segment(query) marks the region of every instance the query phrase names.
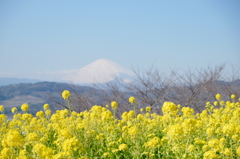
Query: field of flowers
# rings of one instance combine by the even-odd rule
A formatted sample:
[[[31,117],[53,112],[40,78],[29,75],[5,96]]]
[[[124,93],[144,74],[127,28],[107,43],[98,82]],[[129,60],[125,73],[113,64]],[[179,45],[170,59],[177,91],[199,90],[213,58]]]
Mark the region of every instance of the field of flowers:
[[[188,107],[183,107],[170,102],[165,102],[162,107],[163,116],[151,112],[150,106],[140,110],[141,113],[137,114],[136,100],[133,96],[128,99],[132,106],[132,111],[122,113],[121,120],[114,117],[118,107],[117,101],[113,101],[110,106],[94,106],[89,110],[79,113],[72,111],[70,101],[69,103],[70,91],[64,90],[62,96],[68,104],[69,109],[61,110],[52,113],[48,104],[43,105],[44,111],[37,112],[35,116],[28,113],[29,106],[25,103],[20,108],[26,113],[18,113],[17,108],[12,108],[13,118],[10,122],[4,114],[4,106],[0,106],[0,159],[88,159],[102,158],[111,159],[125,159],[129,158],[137,159],[154,158],[175,159],[195,159],[240,158],[240,103],[234,94],[231,97],[231,101],[222,101],[220,93],[216,95],[216,100],[214,103],[206,102],[206,109],[199,113],[194,113],[194,110]]]

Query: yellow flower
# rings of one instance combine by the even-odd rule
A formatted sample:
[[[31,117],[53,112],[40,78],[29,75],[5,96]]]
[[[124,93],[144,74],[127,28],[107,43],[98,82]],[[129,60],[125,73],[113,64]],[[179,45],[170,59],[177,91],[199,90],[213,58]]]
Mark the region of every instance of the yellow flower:
[[[220,144],[224,144],[226,141],[227,140],[223,137],[219,140],[220,142]]]
[[[110,155],[108,154],[110,153],[105,152],[107,153],[103,153],[102,157],[104,157],[104,158]]]
[[[222,96],[220,94],[216,94],[216,98],[219,102],[222,98]]]
[[[5,121],[5,119],[8,117],[4,114],[0,114],[0,124]],[[1,128],[0,127],[0,129],[1,129]]]
[[[68,90],[64,90],[62,93],[62,98],[66,100],[67,99],[71,96],[70,92]]]
[[[226,156],[231,156],[232,154],[230,149],[229,148],[225,148],[224,153]]]
[[[240,146],[239,146],[236,151],[237,155],[240,156]]]
[[[239,139],[240,139],[238,135],[236,135],[236,134],[232,136],[232,139],[235,141],[239,141]]]
[[[137,112],[132,110],[128,111],[122,113],[122,118],[114,118],[113,112],[116,112],[118,105],[116,101],[109,104],[111,111],[107,108],[96,105],[89,109],[79,113],[73,111],[63,110],[56,110],[56,113],[50,111],[48,103],[43,105],[44,110],[36,113],[36,117],[27,113],[17,113],[17,107],[11,108],[14,114],[12,120],[8,120],[5,114],[0,112],[0,159],[9,158],[23,159],[32,158],[60,159],[67,158],[80,158],[95,157],[93,152],[99,152],[97,155],[101,158],[113,158],[117,156],[121,158],[132,158],[136,157],[141,158],[157,158],[159,153],[161,153],[161,158],[174,158],[181,156],[180,158],[201,158],[205,159],[228,158],[240,158],[240,147],[238,143],[240,136],[240,126],[239,122],[240,112],[240,101],[232,102],[236,99],[226,102],[217,100],[213,103],[208,103],[207,108],[198,114],[194,114],[194,108],[177,106],[171,102],[164,103],[162,107],[163,115],[155,113],[151,113],[151,107],[141,108],[142,113],[137,114]],[[21,109],[27,111],[29,107],[23,104]],[[138,157],[132,150],[139,149]],[[0,111],[4,111],[4,107],[0,105]],[[68,96],[64,96],[69,104]],[[220,108],[214,107],[218,104]],[[135,107],[136,103],[131,106]],[[213,106],[213,110],[209,109]]]
[[[119,152],[119,149],[116,149],[112,150],[113,153],[115,153]]]
[[[209,140],[208,143],[209,146],[214,148],[218,146],[220,142],[218,139],[212,138],[214,139]]]
[[[46,110],[45,112],[47,116],[48,114],[48,116],[52,114],[51,110]]]
[[[113,147],[116,143],[115,141],[111,141],[110,143],[109,141],[109,146]]]
[[[162,105],[162,110],[163,114],[165,114],[170,113],[170,114],[175,112],[177,108],[175,104],[172,102],[164,102],[163,107]]]
[[[218,156],[214,151],[208,151],[204,153],[204,159],[212,159],[219,158],[219,154]]]
[[[22,111],[27,112],[29,108],[28,104],[27,103],[23,103],[25,104],[22,104],[21,109]]]
[[[180,139],[180,135],[184,133],[184,129],[183,128],[180,124],[177,124],[169,126],[169,128],[167,132],[167,136],[169,136],[171,138],[176,139],[174,138],[179,139]]]
[[[119,148],[120,151],[123,151],[127,149],[127,145],[125,144],[120,144],[118,148]]]
[[[132,96],[129,98],[129,102],[132,104],[136,103],[136,99]]]
[[[151,152],[150,157],[154,157],[156,155],[152,153]]]
[[[68,152],[74,150],[72,151],[77,151],[78,148],[82,146],[81,145],[80,141],[78,141],[78,140],[74,135],[74,137],[67,139],[63,142],[62,147],[65,152]]]
[[[131,135],[136,135],[138,131],[138,129],[134,126],[130,128],[129,127],[128,133]]]
[[[38,136],[34,131],[33,133],[29,133],[27,137],[28,139],[28,141],[38,141]]]
[[[233,135],[235,131],[235,125],[231,124],[225,124],[222,128],[222,132],[226,135],[228,136],[229,135]]]
[[[218,101],[215,101],[214,104],[214,106],[218,106]]]
[[[13,114],[17,112],[19,110],[15,107],[14,106],[11,110],[11,111]]]
[[[111,102],[111,105],[113,109],[117,109],[118,105],[119,104],[115,101]]]
[[[26,158],[27,159],[26,154],[27,156],[27,151],[25,150],[20,150],[19,157],[19,159],[25,158],[24,159]]]
[[[45,109],[43,110],[49,110],[50,108],[49,104],[44,104],[43,108]]]
[[[121,143],[123,139],[121,137],[120,139],[119,137],[118,142]]]
[[[209,148],[209,146],[208,145],[204,145],[203,147],[202,145],[202,149],[204,152],[208,150]]]
[[[145,147],[154,148],[155,148],[161,145],[161,141],[160,138],[156,137],[153,138],[149,141],[144,144]]]
[[[177,106],[178,110],[179,109],[182,107],[179,103]]]
[[[143,114],[139,114],[138,113],[137,118],[139,121],[143,119],[144,119],[144,115]]]
[[[53,150],[51,148],[44,145],[40,143],[36,143],[38,144],[34,145],[33,150],[33,152],[37,154],[37,156],[38,154],[40,158],[52,158]]]
[[[36,116],[40,118],[44,118],[44,112],[42,111],[40,111],[36,113]]]
[[[206,141],[202,140],[198,138],[195,138],[195,140],[194,144],[195,144],[199,145],[197,144],[202,145],[206,144]]]
[[[151,112],[152,108],[150,107],[146,107],[146,110],[147,112]]]
[[[220,101],[220,105],[222,106],[226,103],[224,101]]]
[[[2,105],[0,105],[0,112],[2,112],[3,114],[4,110],[4,106]]]
[[[134,117],[135,113],[133,110],[130,110],[127,115],[128,115],[128,118],[130,118]]]
[[[19,147],[23,146],[24,140],[23,136],[16,130],[9,130],[7,134],[4,137],[2,141],[2,146],[7,147]]]
[[[235,99],[236,97],[235,93],[234,95],[233,93],[231,96],[231,99]]]
[[[195,146],[191,144],[191,145],[188,146],[188,151],[192,152],[193,151],[195,150]]]
[[[206,106],[204,107],[209,108],[211,107],[211,103],[210,102],[206,102]]]
[[[11,156],[13,152],[13,150],[9,148],[3,148],[1,152],[1,156],[0,157],[3,157],[3,159],[7,158],[5,159],[10,158],[11,158]]]
[[[183,116],[186,117],[188,117],[193,116],[194,110],[194,109],[187,107],[182,107]]]

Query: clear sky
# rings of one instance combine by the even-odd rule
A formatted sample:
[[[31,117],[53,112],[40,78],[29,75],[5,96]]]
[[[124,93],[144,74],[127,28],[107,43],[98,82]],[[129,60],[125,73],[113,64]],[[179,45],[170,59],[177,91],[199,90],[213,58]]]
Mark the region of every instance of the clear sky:
[[[133,66],[145,69],[154,64],[159,69],[165,71],[169,69],[174,69],[203,68],[209,66],[214,66],[225,63],[229,66],[240,67],[240,0],[201,0],[197,1],[189,0],[152,0],[148,1],[142,0],[72,0],[41,0],[37,1],[31,0],[0,0],[0,77],[40,78],[46,76],[45,72],[54,72],[64,70],[78,69],[98,59],[102,58],[111,60],[130,70]]]

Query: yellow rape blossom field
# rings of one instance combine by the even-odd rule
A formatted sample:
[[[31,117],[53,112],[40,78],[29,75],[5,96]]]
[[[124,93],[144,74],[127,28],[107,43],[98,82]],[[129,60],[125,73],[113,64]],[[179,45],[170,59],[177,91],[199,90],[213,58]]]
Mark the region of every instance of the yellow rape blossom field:
[[[220,158],[227,159],[233,159],[240,158],[240,103],[233,94],[230,101],[223,101],[220,94],[216,94],[216,101],[212,103],[206,103],[206,109],[200,113],[196,113],[189,107],[183,107],[170,102],[165,102],[162,107],[162,115],[152,113],[151,107],[147,107],[145,110],[137,111],[136,105],[137,99],[130,97],[129,100],[132,106],[132,110],[128,112],[124,112],[119,120],[114,116],[119,107],[116,101],[111,102],[111,108],[94,105],[91,109],[79,113],[72,111],[69,99],[71,95],[69,91],[65,90],[62,94],[70,109],[59,110],[52,114],[49,104],[45,104],[42,111],[37,112],[35,116],[28,113],[29,106],[25,103],[21,108],[25,113],[18,113],[17,108],[12,108],[12,112],[14,116],[12,120],[8,120],[4,112],[4,106],[0,106],[0,159],[93,159],[97,158],[116,159],[151,159],[159,158],[170,159],[216,159]],[[135,112],[142,112],[138,114]]]

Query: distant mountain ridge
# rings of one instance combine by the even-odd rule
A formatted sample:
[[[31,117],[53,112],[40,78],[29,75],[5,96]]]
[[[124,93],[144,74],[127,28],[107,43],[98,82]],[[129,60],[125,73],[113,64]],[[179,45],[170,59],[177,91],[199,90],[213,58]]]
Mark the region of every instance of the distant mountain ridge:
[[[0,86],[4,86],[13,84],[26,83],[32,83],[41,82],[41,80],[33,79],[18,78],[12,78],[4,77],[0,77]]]
[[[121,66],[115,62],[105,59],[99,59],[79,69],[63,70],[54,71],[50,71],[33,74],[34,78],[38,77],[40,79],[14,78],[4,77],[0,77],[0,86],[4,86],[12,84],[27,83],[34,83],[44,81],[49,81],[60,82],[71,83],[79,85],[101,84],[114,81],[117,78],[122,80],[125,82],[129,82],[133,80],[134,74],[130,71]],[[38,75],[41,74],[41,76]]]
[[[0,105],[4,105],[7,114],[11,114],[10,111],[12,107],[18,107],[20,110],[20,106],[24,103],[28,103],[30,107],[30,113],[34,113],[38,111],[42,110],[42,106],[46,103],[51,104],[49,105],[54,106],[54,102],[53,104],[50,98],[54,98],[57,102],[62,100],[61,96],[61,92],[64,90],[72,90],[76,91],[80,93],[86,93],[86,94],[91,92],[95,89],[94,88],[86,86],[81,86],[73,85],[65,83],[51,82],[39,82],[37,83],[28,83],[14,84],[0,87]],[[58,108],[52,107],[52,110],[56,110]]]

